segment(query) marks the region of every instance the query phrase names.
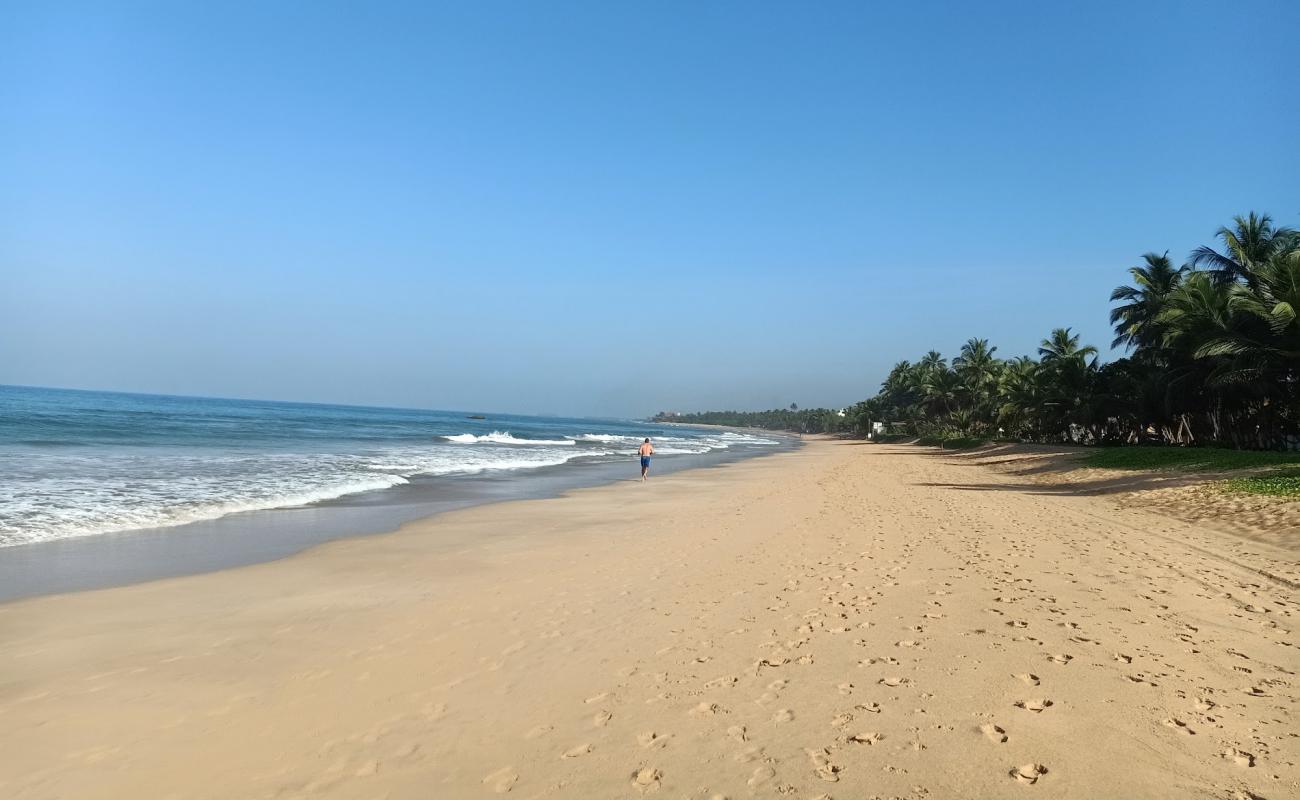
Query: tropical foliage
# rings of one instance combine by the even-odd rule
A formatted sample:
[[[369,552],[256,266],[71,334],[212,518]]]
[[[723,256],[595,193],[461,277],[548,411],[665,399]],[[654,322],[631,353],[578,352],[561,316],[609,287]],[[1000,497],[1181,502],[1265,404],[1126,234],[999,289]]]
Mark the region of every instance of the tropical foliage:
[[[654,421],[690,424],[720,425],[734,427],[746,427],[807,433],[838,432],[849,428],[839,410],[823,408],[800,409],[792,403],[791,408],[756,412],[719,411],[679,414],[671,412],[662,412],[654,417]]]
[[[1296,445],[1300,427],[1300,276],[1300,234],[1274,225],[1269,217],[1252,213],[1217,231],[1221,247],[1202,246],[1193,251],[1187,264],[1175,266],[1167,254],[1148,253],[1129,272],[1130,281],[1112,291],[1110,320],[1116,333],[1113,346],[1127,349],[1128,355],[1106,364],[1068,328],[1056,329],[1042,341],[1036,356],[1000,361],[986,339],[970,339],[950,364],[933,351],[914,364],[904,361],[894,366],[877,396],[866,402],[868,415],[921,435],[947,430],[963,434],[1000,435],[1033,441],[1223,443],[1239,448],[1276,449]]]
[[[971,338],[951,361],[932,349],[918,360],[895,363],[877,395],[835,415],[822,410],[729,415],[729,424],[940,438],[1002,437],[1041,442],[1218,444],[1239,449],[1295,449],[1300,441],[1300,232],[1274,225],[1269,216],[1252,213],[1217,231],[1218,246],[1196,247],[1185,264],[1175,266],[1167,254],[1147,253],[1129,271],[1129,280],[1111,293],[1114,346],[1127,355],[1103,364],[1097,351],[1069,328],[1056,328],[1042,341],[1035,355],[1003,359],[987,339]]]

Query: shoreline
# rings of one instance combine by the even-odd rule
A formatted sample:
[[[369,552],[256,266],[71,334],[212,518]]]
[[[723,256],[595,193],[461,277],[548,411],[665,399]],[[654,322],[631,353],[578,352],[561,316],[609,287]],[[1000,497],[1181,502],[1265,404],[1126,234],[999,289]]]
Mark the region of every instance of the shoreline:
[[[149,581],[212,572],[287,558],[327,542],[396,532],[407,524],[466,508],[518,500],[554,498],[574,489],[615,483],[635,474],[635,462],[631,456],[627,462],[575,462],[523,470],[494,471],[416,478],[404,485],[354,493],[306,505],[237,512],[215,518],[176,525],[79,536],[0,548],[0,605],[26,598],[123,586]],[[675,454],[656,457],[655,474],[661,476],[688,470],[711,468],[801,447],[801,442],[791,435],[770,434],[782,442],[768,450],[718,450],[701,454]]]
[[[407,524],[394,533],[334,541],[278,561],[103,590],[32,598],[0,605],[0,749],[0,794],[11,798],[227,797],[604,797],[892,796],[930,800],[1023,796],[1082,797],[1290,796],[1300,789],[1300,769],[1289,755],[1300,730],[1300,658],[1289,638],[1298,597],[1250,571],[1288,554],[1084,495],[1034,491],[1012,476],[952,454],[816,438],[800,449],[664,477],[644,487],[617,483],[573,490],[556,498],[486,504]]]

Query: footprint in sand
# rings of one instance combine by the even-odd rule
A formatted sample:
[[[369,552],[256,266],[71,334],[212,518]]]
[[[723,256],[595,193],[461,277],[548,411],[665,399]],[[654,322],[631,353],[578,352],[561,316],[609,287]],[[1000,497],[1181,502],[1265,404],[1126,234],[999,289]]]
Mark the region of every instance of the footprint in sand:
[[[775,777],[775,770],[769,766],[760,766],[753,771],[750,777],[747,781],[747,785],[752,788],[757,788],[764,785]]]
[[[587,754],[592,751],[592,745],[589,743],[584,743],[575,746],[564,752],[561,756],[562,759],[570,759],[579,757]]]
[[[1005,743],[1008,739],[1005,730],[996,724],[988,723],[978,727],[980,731],[986,738],[997,743]]]
[[[524,734],[526,739],[535,739],[545,735],[554,730],[553,725],[539,725],[532,728]]]
[[[643,767],[633,772],[631,776],[631,782],[634,787],[643,791],[658,789],[663,774],[660,770],[650,767]]]
[[[1187,724],[1175,718],[1169,718],[1162,721],[1163,725],[1183,734],[1193,735],[1196,733],[1186,725]]]
[[[830,725],[834,727],[842,727],[846,725],[854,719],[853,715],[848,713],[842,713],[837,715],[830,721]]]
[[[739,679],[735,676],[724,676],[709,681],[704,684],[704,689],[714,689],[734,686]]]
[[[702,717],[713,716],[724,711],[723,709],[715,703],[702,702],[689,711],[690,714],[697,717]]]
[[[668,740],[672,736],[651,731],[639,734],[637,738],[638,743],[643,747],[650,748],[660,748],[666,746]]]
[[[732,739],[739,742],[744,742],[748,740],[746,727],[741,725],[735,725],[728,728],[726,733]]]
[[[1120,653],[1114,653],[1113,656],[1114,660],[1126,664],[1132,663],[1132,657],[1128,655]]]
[[[750,746],[739,751],[733,755],[733,760],[739,763],[749,763],[764,760],[764,748],[760,746]]]
[[[851,683],[840,683],[837,688],[841,695],[850,695],[854,689],[854,685]]]
[[[837,782],[839,778],[838,774],[842,771],[842,767],[833,763],[827,750],[823,749],[815,750],[809,748],[806,752],[818,777],[827,782]]]
[[[1020,782],[1029,785],[1033,785],[1039,780],[1041,776],[1046,774],[1047,770],[1043,765],[1035,763],[1031,763],[1014,768],[1010,771],[1010,775]]]
[[[602,710],[593,718],[593,727],[604,727],[612,718],[612,713],[608,711]]]
[[[488,775],[481,780],[483,784],[498,793],[505,793],[509,792],[518,780],[519,775],[512,767],[506,766]]]
[[[874,745],[883,740],[884,736],[876,732],[861,732],[848,737],[847,741],[857,744]]]
[[[795,716],[793,711],[789,709],[780,709],[771,718],[773,722],[782,723],[793,721]]]
[[[1255,757],[1250,753],[1234,748],[1230,748],[1220,754],[1222,758],[1233,760],[1237,765],[1244,767],[1253,767],[1255,763]]]
[[[1040,712],[1052,706],[1053,702],[1048,699],[1033,699],[1016,702],[1015,704],[1017,707],[1034,712]]]
[[[881,713],[881,706],[875,702],[869,702],[867,703],[859,704],[855,706],[855,710],[864,711],[870,713]]]
[[[892,687],[898,687],[910,683],[910,679],[903,677],[887,677],[879,679],[878,683],[885,686]]]
[[[583,702],[586,704],[592,704],[600,702],[609,698],[609,692],[602,692],[602,693],[589,697]]]
[[[1015,677],[1027,685],[1032,686],[1037,686],[1040,684],[1040,680],[1037,675],[1030,673],[1021,673],[1014,676]]]
[[[379,761],[372,759],[367,761],[353,773],[355,777],[365,777],[373,775],[377,773],[379,769]]]
[[[1062,664],[1067,664],[1073,660],[1073,656],[1066,654],[1055,654],[1048,656],[1049,660],[1055,663]]]

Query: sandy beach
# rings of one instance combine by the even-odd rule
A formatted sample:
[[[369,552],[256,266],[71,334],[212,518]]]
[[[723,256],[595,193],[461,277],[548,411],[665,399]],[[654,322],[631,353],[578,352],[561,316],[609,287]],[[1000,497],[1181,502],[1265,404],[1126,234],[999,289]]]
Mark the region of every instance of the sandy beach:
[[[1300,796],[1296,540],[1275,532],[1258,539],[1121,502],[1118,494],[1050,486],[1015,473],[1002,458],[854,442],[814,441],[800,450],[656,479],[577,490],[557,498],[494,504],[410,523],[394,534],[336,541],[281,561],[112,589],[24,600],[0,606],[0,791],[5,798],[394,798],[748,798],[1283,798]]]

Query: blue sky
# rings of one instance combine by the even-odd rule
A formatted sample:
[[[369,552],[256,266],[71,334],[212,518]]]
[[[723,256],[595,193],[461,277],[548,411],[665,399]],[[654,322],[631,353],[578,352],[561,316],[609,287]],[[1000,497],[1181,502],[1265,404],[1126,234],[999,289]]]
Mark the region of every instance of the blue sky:
[[[1074,326],[1089,343],[1108,344],[1107,293],[1147,249],[1183,257],[1238,212],[1269,211],[1279,223],[1300,227],[1300,88],[1293,58],[1300,3],[1047,3],[142,3],[8,3],[0,7],[0,383],[541,413],[636,415],[659,409],[848,404],[873,393],[891,363],[935,348],[951,356],[968,336],[990,337],[1006,357],[1031,351],[1052,326]]]

